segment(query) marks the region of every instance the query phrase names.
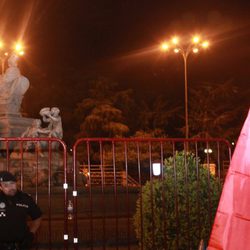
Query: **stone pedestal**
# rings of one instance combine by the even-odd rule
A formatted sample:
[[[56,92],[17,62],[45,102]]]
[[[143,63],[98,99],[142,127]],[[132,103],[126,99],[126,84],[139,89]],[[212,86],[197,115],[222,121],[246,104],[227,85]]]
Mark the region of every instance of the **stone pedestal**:
[[[0,114],[0,136],[3,137],[20,137],[23,132],[29,127],[30,127],[34,119],[30,118],[21,117],[16,115],[7,115],[1,116]]]
[[[16,150],[11,153],[9,159],[9,171],[16,176],[18,181],[20,180],[21,172],[21,165],[22,167],[22,172],[23,188],[34,188],[37,184],[39,188],[48,186],[48,176],[50,173],[50,186],[53,187],[59,186],[62,188],[64,181],[64,156],[63,152],[58,150],[49,152],[43,150],[42,155],[37,153],[33,151],[20,153],[20,151]],[[72,173],[73,160],[71,155],[67,155],[67,167],[68,165],[67,173]],[[0,171],[6,170],[6,157],[0,157]],[[80,179],[78,183],[81,183]]]
[[[0,137],[6,138],[7,137],[20,137],[23,132],[29,127],[30,127],[34,119],[22,117],[17,114],[15,115],[9,114],[1,115],[0,113]],[[0,145],[0,149],[6,149],[6,147],[5,142],[1,142]],[[13,149],[13,143],[9,143],[10,149]]]

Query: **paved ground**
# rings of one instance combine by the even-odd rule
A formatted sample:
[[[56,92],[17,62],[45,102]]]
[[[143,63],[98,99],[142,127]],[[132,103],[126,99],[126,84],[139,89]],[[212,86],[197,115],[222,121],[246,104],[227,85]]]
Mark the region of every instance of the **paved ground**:
[[[105,250],[118,250],[116,249],[121,250],[139,250],[139,247],[137,246],[130,246],[130,249],[127,245],[126,247],[124,246],[119,246],[119,248],[114,247],[110,247],[106,246]],[[78,247],[78,250],[92,250],[91,248],[82,247]],[[64,250],[64,248],[62,247],[54,247],[56,248],[52,248],[50,249],[57,250]],[[100,250],[104,250],[104,249],[103,247],[94,247],[93,250]],[[50,248],[38,248],[38,250],[47,250]],[[74,248],[73,247],[69,247],[68,250],[74,250]],[[36,250],[35,248],[31,250]]]
[[[104,249],[102,245],[103,239],[105,237],[105,246],[106,246],[105,250],[123,250],[127,249],[134,250],[139,248],[135,246],[136,241],[132,218],[134,213],[138,193],[136,189],[131,189],[129,197],[129,214],[128,214],[126,194],[126,190],[123,189],[119,190],[117,200],[117,206],[115,206],[114,195],[112,189],[109,188],[105,194],[105,206],[102,202],[103,195],[99,189],[93,191],[92,196],[92,213],[90,214],[91,211],[89,201],[89,196],[88,192],[79,192],[78,205],[78,237],[80,245],[79,250],[97,250]],[[37,241],[40,244],[37,250],[46,250],[44,249],[60,250],[64,249],[63,243],[64,225],[63,215],[64,211],[64,193],[60,190],[53,190],[50,201],[51,206],[49,210],[48,201],[47,188],[39,190],[38,201],[44,213],[44,219],[38,234]],[[73,221],[71,219],[68,230],[70,242],[72,242]],[[125,246],[128,241],[128,237],[130,238],[131,247]],[[119,248],[114,247],[116,241],[116,237],[119,244]],[[93,248],[91,249],[89,246],[92,238],[93,240]],[[47,243],[51,241],[52,245],[50,249]],[[49,212],[51,212],[51,220],[49,224]],[[91,222],[92,224],[93,234],[91,234]],[[130,230],[130,234],[128,235],[128,227]],[[130,221],[125,217],[130,217]],[[73,250],[73,246],[68,249]],[[118,219],[116,221],[116,215]]]
[[[129,224],[130,233],[128,236],[128,222],[127,218],[119,218],[116,225],[116,218],[105,218],[105,235],[103,232],[103,222],[102,218],[97,218],[92,220],[93,234],[91,234],[90,227],[90,221],[85,219],[78,219],[78,237],[80,246],[79,250],[91,250],[91,238],[93,241],[93,250],[98,250],[104,249],[103,244],[103,240],[105,236],[105,244],[106,250],[113,249],[111,250],[118,249],[114,246],[118,241],[119,249],[129,249],[131,250],[138,249],[136,245],[136,240],[132,220],[131,220]],[[64,249],[63,244],[64,225],[63,220],[58,219],[56,220],[52,220],[50,225],[47,220],[44,220],[37,237],[38,246],[37,250],[50,249],[48,242],[52,242],[51,249],[55,250],[59,250]],[[69,244],[72,243],[73,235],[73,225],[71,220],[68,226],[69,237]],[[129,241],[131,246],[131,247],[126,246]],[[51,229],[51,233],[49,233],[49,228]],[[69,250],[74,248],[70,246]]]

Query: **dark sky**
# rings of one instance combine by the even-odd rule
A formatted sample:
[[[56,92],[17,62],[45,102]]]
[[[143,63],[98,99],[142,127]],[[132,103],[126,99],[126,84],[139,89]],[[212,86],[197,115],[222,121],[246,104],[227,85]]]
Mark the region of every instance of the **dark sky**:
[[[165,39],[169,39],[174,33],[181,36],[188,36],[194,33],[201,33],[211,41],[211,48],[207,51],[194,56],[190,56],[188,64],[189,70],[189,85],[196,85],[202,82],[213,82],[218,84],[228,80],[232,80],[237,85],[249,88],[250,56],[250,1],[196,1],[122,0],[4,0],[0,0],[0,35],[8,42],[21,37],[26,45],[26,55],[20,62],[20,66],[24,75],[30,79],[31,87],[27,95],[26,104],[26,112],[33,115],[39,112],[40,108],[51,105],[59,106],[62,111],[72,109],[76,103],[70,103],[72,91],[62,93],[58,91],[61,85],[72,90],[78,78],[94,75],[106,75],[118,81],[120,85],[132,87],[143,96],[160,94],[165,93],[176,98],[183,94],[183,63],[180,55],[164,55],[155,48]],[[80,95],[87,92],[83,85],[75,87],[75,94]],[[69,102],[57,103],[57,99],[51,97],[58,94],[61,100],[69,100]]]

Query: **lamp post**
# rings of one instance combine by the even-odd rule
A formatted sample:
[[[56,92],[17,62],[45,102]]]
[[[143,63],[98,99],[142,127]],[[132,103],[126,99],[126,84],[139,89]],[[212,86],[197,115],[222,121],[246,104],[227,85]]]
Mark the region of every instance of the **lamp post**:
[[[15,54],[19,56],[23,56],[24,54],[24,50],[23,46],[20,42],[16,42],[14,46],[11,48],[5,48],[3,41],[0,40],[0,53],[1,69],[1,73],[3,76],[5,69],[5,64],[6,60],[10,54],[14,53]]]
[[[201,40],[199,36],[194,36],[191,41],[187,43],[187,42],[182,45],[180,42],[178,37],[173,37],[169,43],[166,42],[162,43],[161,48],[164,51],[168,51],[169,49],[173,49],[174,53],[179,53],[182,55],[184,63],[184,78],[185,98],[185,139],[189,138],[189,131],[188,110],[188,88],[187,67],[187,63],[190,53],[198,53],[200,48],[206,49],[209,45],[208,41],[205,41],[201,42]]]

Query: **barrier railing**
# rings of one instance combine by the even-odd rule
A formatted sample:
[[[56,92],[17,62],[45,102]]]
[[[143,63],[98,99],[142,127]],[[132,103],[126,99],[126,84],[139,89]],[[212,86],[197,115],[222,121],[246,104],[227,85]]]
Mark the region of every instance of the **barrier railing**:
[[[68,249],[69,233],[68,212],[67,207],[68,203],[67,156],[67,147],[63,141],[55,138],[0,138],[0,170],[6,170],[10,171],[17,176],[19,188],[25,192],[31,194],[43,211],[43,219],[41,227],[36,236],[37,245],[37,249],[55,249],[55,246],[60,245],[64,249]]]
[[[172,245],[176,249],[196,249],[203,236],[208,233],[213,221],[213,214],[217,206],[215,194],[218,194],[231,158],[231,152],[229,143],[222,139],[203,139],[143,138],[124,139],[86,138],[77,140],[73,148],[73,156],[67,155],[67,147],[63,141],[53,138],[0,138],[0,170],[8,170],[12,172],[18,177],[20,189],[31,194],[42,209],[44,217],[41,227],[36,237],[37,245],[36,249],[139,249],[167,249]]]
[[[114,138],[110,139],[102,138],[83,138],[76,141],[73,150],[73,205],[74,209],[73,224],[73,234],[74,250],[83,247],[87,249],[118,249],[122,247],[128,249],[167,249],[169,245],[174,244],[177,249],[193,249],[198,247],[198,243],[204,236],[204,231],[208,234],[213,221],[213,215],[217,206],[217,202],[220,187],[225,175],[224,166],[231,158],[230,144],[221,138],[211,139],[146,138],[142,139],[137,138],[129,139]],[[204,230],[204,222],[207,226]]]

